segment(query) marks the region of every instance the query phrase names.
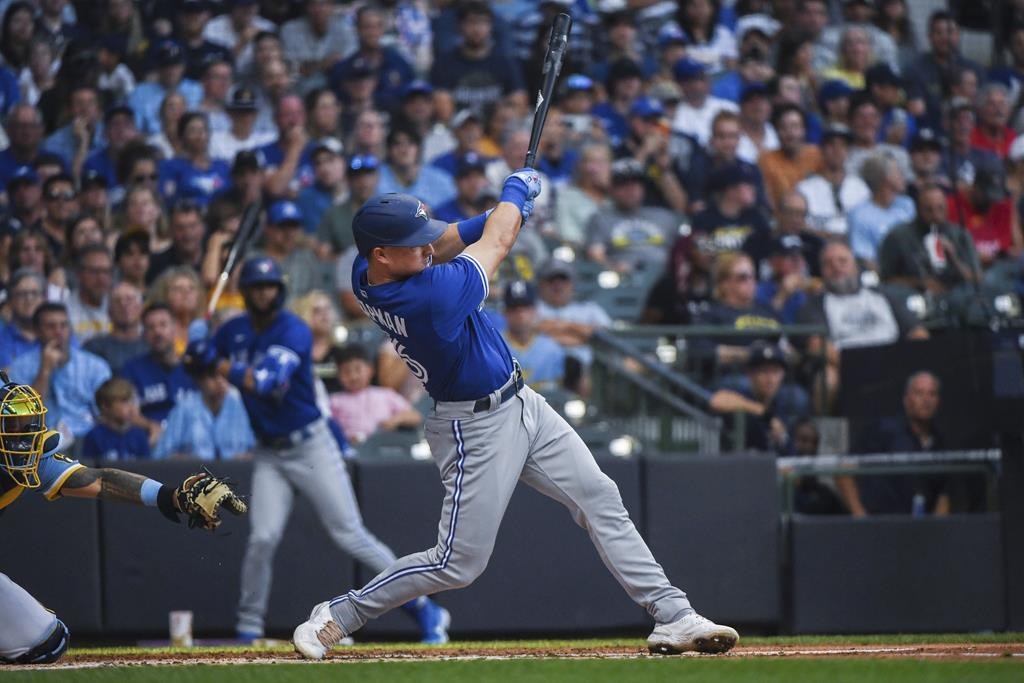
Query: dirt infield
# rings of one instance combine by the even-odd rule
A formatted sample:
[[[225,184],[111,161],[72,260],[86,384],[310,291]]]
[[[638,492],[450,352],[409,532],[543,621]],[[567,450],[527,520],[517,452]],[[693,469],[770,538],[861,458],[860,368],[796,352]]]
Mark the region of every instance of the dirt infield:
[[[900,659],[958,660],[963,661],[997,658],[1024,658],[1024,643],[984,644],[942,644],[803,645],[770,645],[740,646],[723,656],[689,654],[684,657],[715,658]],[[456,646],[434,649],[411,647],[407,649],[364,646],[336,649],[323,661],[333,663],[358,662],[491,660],[520,659],[627,659],[660,658],[647,652],[646,648],[639,644],[635,647],[612,646],[568,647],[494,647],[478,646],[463,648]],[[158,652],[142,652],[101,654],[72,652],[58,663],[41,667],[18,667],[19,670],[38,668],[48,669],[162,665],[173,666],[205,664],[211,665],[295,663],[306,661],[295,654],[278,649],[231,652],[206,652],[198,648],[189,654]]]

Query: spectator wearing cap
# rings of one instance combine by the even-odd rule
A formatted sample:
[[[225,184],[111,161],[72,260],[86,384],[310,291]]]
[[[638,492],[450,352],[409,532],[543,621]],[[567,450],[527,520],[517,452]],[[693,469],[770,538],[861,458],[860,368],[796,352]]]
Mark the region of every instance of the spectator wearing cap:
[[[592,137],[596,127],[603,136],[603,129],[598,121],[591,112],[595,101],[595,90],[594,81],[588,76],[581,74],[570,74],[562,83],[561,96],[558,101],[562,114],[562,120],[572,143],[576,144]]]
[[[943,144],[937,133],[929,128],[921,128],[915,134],[911,141],[910,148],[910,157],[914,178],[909,187],[908,193],[913,199],[917,199],[919,189],[928,185],[936,184],[942,187],[948,192],[952,192],[952,185],[942,166]]]
[[[1024,245],[1019,216],[1013,201],[1006,193],[1002,170],[998,167],[982,167],[975,171],[972,185],[969,189],[958,191],[948,197],[948,218],[952,222],[963,226],[971,236],[982,266],[988,268],[999,259],[1008,257],[1015,258],[1020,255]]]
[[[431,163],[439,157],[455,148],[457,144],[456,136],[445,124],[438,120],[433,94],[433,86],[425,80],[417,79],[407,84],[402,92],[401,105],[398,117],[403,123],[416,129],[423,139],[423,158]],[[472,150],[477,151],[478,142],[472,145]],[[480,121],[481,129],[482,136],[482,121]]]
[[[328,208],[323,215],[317,229],[318,242],[329,250],[320,252],[325,257],[336,257],[355,244],[351,229],[351,223],[355,213],[367,200],[375,194],[379,181],[379,160],[371,155],[357,155],[350,155],[347,163],[346,172],[349,194],[347,199]],[[348,279],[337,279],[337,285],[344,285],[350,278],[350,272]]]
[[[856,206],[869,199],[870,191],[860,176],[847,172],[847,160],[852,134],[845,125],[833,124],[824,129],[820,148],[822,163],[820,172],[797,182],[796,189],[806,199],[808,212],[808,224],[813,231],[820,235],[846,235],[848,230],[847,214]]]
[[[736,40],[732,31],[720,21],[721,3],[717,0],[683,0],[677,4],[676,20],[688,39],[687,56],[704,65],[709,75],[715,75],[732,66],[738,55]]]
[[[756,165],[739,158],[738,152],[742,134],[740,117],[736,112],[722,111],[712,120],[711,135],[706,149],[702,148],[694,150],[688,165],[684,166],[678,162],[675,167],[676,173],[681,179],[688,198],[688,213],[694,215],[707,208],[710,195],[710,182],[716,170],[727,166],[738,165],[743,167],[755,186],[756,192],[756,204],[766,209],[768,205],[760,170]]]
[[[859,93],[851,100],[849,114],[849,125],[853,138],[847,158],[846,167],[848,173],[861,174],[862,167],[868,158],[878,156],[885,156],[896,161],[905,182],[913,178],[909,156],[906,149],[900,146],[878,141],[881,128],[881,112],[872,99],[863,93]]]
[[[564,380],[566,355],[565,351],[553,338],[538,332],[537,289],[533,283],[525,280],[512,280],[506,286],[504,294],[504,315],[506,326],[503,334],[513,354],[522,368],[524,380],[531,388],[541,391],[559,388]]]
[[[996,168],[1000,165],[999,158],[994,153],[971,146],[971,141],[976,121],[976,116],[972,101],[955,99],[950,102],[945,129],[949,134],[949,144],[943,155],[943,170],[958,190],[965,190],[971,187],[977,168]]]
[[[309,248],[301,245],[304,218],[297,204],[288,200],[280,200],[271,205],[264,230],[262,253],[274,259],[280,266],[288,283],[288,301],[299,298],[315,289],[328,289],[324,267]]]
[[[126,105],[117,105],[108,109],[104,117],[104,137],[107,144],[93,152],[83,160],[79,169],[75,169],[80,181],[91,173],[101,177],[111,192],[111,201],[118,204],[123,197],[124,190],[117,178],[116,166],[121,153],[129,143],[139,138],[139,133],[136,127],[134,112]]]
[[[211,16],[209,0],[184,0],[176,3],[175,22],[177,29],[176,36],[183,50],[185,65],[185,77],[195,81],[201,79],[206,65],[218,61],[234,62],[234,53],[227,47],[204,38],[204,32]]]
[[[669,255],[669,248],[680,229],[681,219],[680,215],[663,208],[645,205],[645,187],[646,173],[642,164],[633,158],[622,158],[612,164],[611,206],[608,210],[594,213],[584,230],[587,237],[587,255],[590,260],[624,272],[643,270],[661,271]]]
[[[871,198],[850,210],[848,216],[849,238],[852,251],[868,270],[876,270],[878,249],[885,236],[893,227],[914,220],[916,213],[914,202],[905,194],[906,184],[896,162],[884,155],[868,158],[862,167],[861,174],[871,193]]]
[[[633,102],[642,94],[643,82],[643,72],[638,64],[630,60],[619,60],[610,65],[606,82],[608,97],[606,101],[595,104],[591,111],[592,115],[601,121],[609,141],[616,148],[628,133],[628,114]]]
[[[188,112],[179,120],[177,132],[181,145],[181,154],[172,159],[161,162],[159,166],[159,187],[164,198],[172,204],[185,199],[194,202],[201,207],[205,207],[215,194],[227,187],[230,182],[230,168],[226,161],[212,158],[209,151],[210,134],[206,116],[198,112]]]
[[[594,301],[574,301],[574,285],[575,271],[572,264],[553,258],[540,266],[537,275],[539,301],[537,303],[537,331],[550,337],[564,348],[567,358],[565,383],[567,387],[585,396],[589,390],[588,370],[593,360],[593,352],[588,343],[595,330],[609,327],[612,323],[610,316]]]
[[[471,109],[465,109],[457,113],[452,119],[450,125],[456,141],[455,147],[448,152],[436,157],[430,161],[430,165],[443,171],[451,176],[455,176],[460,162],[467,154],[474,154],[486,164],[492,159],[480,156],[479,151],[481,141],[483,137],[483,128],[481,116]]]
[[[211,132],[227,131],[230,127],[230,120],[226,112],[226,106],[230,93],[232,83],[233,69],[231,63],[225,60],[212,60],[205,65],[202,73],[201,84],[203,91],[203,96],[197,110],[207,115]]]
[[[930,51],[920,54],[904,73],[907,86],[908,109],[915,116],[924,118],[922,124],[938,129],[942,123],[942,107],[946,94],[950,92],[953,79],[960,68],[967,68],[976,72],[980,83],[983,76],[983,70],[979,65],[961,55],[959,48],[960,36],[959,27],[954,16],[946,10],[938,10],[932,13],[928,21],[928,37]]]
[[[61,158],[63,165],[67,168],[77,153],[84,157],[91,151],[99,148],[103,141],[103,125],[98,92],[95,86],[85,83],[76,83],[71,85],[68,94],[68,111],[70,122],[58,129],[43,142],[42,149],[55,154]]]
[[[817,95],[817,103],[822,115],[824,125],[840,125],[845,126],[849,125],[851,97],[855,92],[845,81],[837,80],[829,80],[820,85]]]
[[[874,57],[873,61],[883,62],[895,68],[899,67],[899,51],[892,37],[873,23],[876,10],[873,0],[842,0],[844,22],[830,25],[824,28],[818,41],[819,48],[814,53],[814,67],[820,72],[840,61],[837,57],[843,53],[848,29],[854,28],[862,32],[866,41],[864,46]],[[826,4],[818,0],[816,4]]]
[[[447,173],[435,167],[422,164],[420,150],[422,141],[414,129],[395,126],[387,135],[387,162],[380,169],[380,181],[377,189],[378,193],[400,192],[413,195],[431,207],[438,207],[449,201],[455,196],[456,192],[452,177]]]
[[[865,74],[866,91],[878,107],[882,118],[877,141],[905,147],[913,137],[917,130],[916,122],[901,105],[903,100],[903,80],[890,65],[883,63],[878,63],[871,66]]]
[[[83,174],[80,183],[80,191],[78,196],[79,206],[81,213],[80,218],[84,217],[94,219],[104,230],[111,225],[111,210],[112,202],[108,190],[106,178],[97,171],[92,170]]]
[[[780,22],[768,14],[761,12],[756,12],[742,15],[736,22],[735,37],[741,62],[746,57],[752,57],[761,62],[767,61],[767,57],[775,52],[776,44],[776,39],[782,27]]]
[[[989,83],[980,90],[977,100],[977,123],[971,135],[971,147],[991,152],[1001,159],[1005,159],[1016,134],[1008,124],[1011,114],[1011,105],[1008,88],[998,83]]]
[[[780,234],[770,239],[767,258],[761,266],[767,266],[768,277],[758,282],[755,297],[757,303],[767,308],[774,310],[783,324],[795,323],[798,313],[807,300],[807,289],[811,287],[807,263],[804,257],[805,246],[801,237],[797,234]],[[794,204],[804,202],[798,193],[792,193],[786,197],[794,197]]]
[[[275,120],[278,130],[278,136],[276,140],[256,149],[256,154],[264,174],[264,191],[274,197],[295,197],[299,191],[313,182],[312,150],[315,143],[309,139],[306,129],[306,112],[303,100],[297,94],[287,94],[277,101],[275,112]]]
[[[312,156],[314,171],[314,183],[300,191],[296,203],[302,215],[306,234],[311,237],[315,236],[322,218],[327,209],[346,196],[347,188],[345,181],[345,161],[341,142],[331,136],[315,141]]]
[[[240,151],[250,151],[271,143],[275,137],[272,133],[257,131],[255,127],[257,112],[256,98],[252,90],[243,86],[235,88],[224,108],[231,124],[227,130],[215,131],[211,133],[210,154],[212,158],[232,162]]]
[[[820,252],[824,242],[808,225],[809,212],[806,198],[797,189],[784,194],[777,213],[774,233],[759,232],[752,234],[744,243],[743,250],[753,257],[762,274],[771,271],[771,264],[767,262],[774,253],[778,253],[777,246],[773,241],[781,237],[798,238],[790,240],[783,245],[788,248],[799,245],[808,273],[816,278],[820,275],[819,266]]]
[[[485,159],[475,152],[467,152],[461,156],[457,162],[454,175],[457,194],[452,200],[436,208],[433,213],[435,218],[450,223],[456,223],[484,212],[491,207],[484,205],[490,203],[484,193],[489,184],[485,173],[486,165]]]
[[[259,8],[257,0],[229,0],[226,4],[228,11],[210,20],[203,29],[203,36],[206,40],[223,46],[232,52],[237,73],[244,73],[248,71],[253,60],[255,39],[260,32],[277,32],[277,25],[258,15]]]
[[[305,91],[326,85],[324,74],[328,72],[343,58],[356,49],[356,35],[343,13],[335,12],[333,5],[329,0],[305,0],[303,15],[287,22],[282,26],[280,34],[285,58],[290,62],[297,65],[301,79],[300,88]]]
[[[5,191],[8,180],[18,169],[31,165],[38,155],[42,142],[44,129],[41,115],[37,108],[24,104],[14,104],[3,123],[9,139],[9,146],[0,151],[0,194]]]
[[[374,5],[365,5],[355,12],[355,26],[358,39],[358,46],[356,50],[336,64],[330,73],[329,81],[338,92],[337,85],[349,79],[350,72],[364,73],[368,71],[375,76],[374,97],[377,107],[390,112],[399,104],[403,87],[415,78],[415,73],[409,62],[394,48],[383,46],[382,41],[385,29],[385,18],[382,10]]]
[[[493,39],[493,13],[488,3],[477,0],[472,0],[462,4],[458,7],[459,33],[462,43],[453,50],[437,56],[430,73],[430,81],[439,92],[439,96],[450,98],[456,109],[474,108],[479,111],[503,99],[510,98],[522,113],[526,111],[527,99],[523,77],[518,62],[499,50]]]
[[[764,84],[751,84],[744,87],[739,99],[739,122],[741,130],[736,156],[744,162],[756,164],[762,152],[778,150],[779,146],[779,138],[771,121],[772,109],[769,90]]]
[[[711,94],[720,98],[739,103],[746,87],[753,85],[762,85],[768,83],[775,75],[775,70],[769,58],[770,53],[756,46],[742,52],[737,67],[721,73],[714,81],[711,88]]]
[[[658,70],[658,64],[654,57],[644,49],[643,43],[639,40],[634,12],[627,8],[606,14],[604,21],[605,35],[607,39],[607,45],[601,52],[600,57],[589,72],[598,81],[606,81],[609,74],[609,66],[617,61],[626,60],[639,65],[645,80],[654,76]]]
[[[693,217],[692,228],[695,238],[702,243],[701,251],[711,254],[739,250],[750,236],[757,233],[770,233],[770,227],[763,214],[756,206],[756,178],[747,167],[738,162],[719,167],[714,170],[708,183],[710,201],[707,206]]]
[[[653,89],[668,83],[675,89],[674,65],[681,59],[686,56],[687,36],[677,24],[672,21],[661,26],[657,31],[656,39],[658,71],[651,78],[651,88],[648,93],[651,96],[657,96]]]
[[[172,39],[163,39],[155,44],[151,51],[152,60],[157,72],[155,80],[140,83],[129,97],[128,103],[135,112],[137,128],[144,134],[151,135],[161,131],[160,107],[166,96],[173,92],[180,93],[185,99],[187,109],[196,109],[203,99],[203,87],[197,82],[184,78],[184,53],[180,45]]]
[[[342,128],[349,131],[360,114],[369,111],[375,111],[376,104],[374,94],[377,84],[377,78],[375,72],[366,60],[358,59],[351,63],[345,71],[336,78],[331,78],[331,86],[344,108],[342,123]]]
[[[630,110],[629,123],[630,131],[618,151],[618,156],[636,159],[645,171],[644,181],[647,204],[663,207],[681,214],[686,210],[687,195],[678,177],[673,171],[670,149],[669,131],[665,121],[665,111],[659,100],[649,97],[642,97],[635,101]]]
[[[795,188],[799,181],[818,172],[821,167],[821,152],[817,145],[806,143],[806,127],[803,113],[800,108],[792,104],[785,104],[775,108],[772,114],[772,124],[779,136],[779,149],[761,154],[758,163],[763,175],[769,201],[776,208],[783,194]]]
[[[706,146],[710,135],[711,123],[720,111],[737,111],[738,107],[735,103],[710,95],[709,81],[704,64],[688,56],[678,61],[674,68],[675,77],[683,92],[683,100],[677,107],[672,127],[673,131],[691,136],[697,140],[701,146]]]
[[[573,245],[582,245],[586,239],[585,227],[593,215],[608,208],[610,190],[612,186],[612,151],[604,142],[592,142],[583,146],[574,173],[572,182],[560,188],[554,224],[557,228],[559,238],[565,243]]]
[[[916,198],[917,218],[912,222],[895,228],[888,233],[879,248],[879,268],[882,279],[888,283],[895,283],[936,294],[943,294],[957,286],[978,284],[981,272],[980,263],[971,237],[964,229],[947,221],[948,205],[945,190],[937,184],[922,185]]]
[[[8,206],[0,225],[0,240],[37,224],[41,221],[43,216],[42,191],[38,176],[32,166],[21,166],[16,168],[7,181]]]
[[[30,268],[18,268],[13,272],[8,283],[6,292],[8,301],[9,319],[0,325],[0,369],[8,369],[14,359],[39,347],[33,322],[33,316],[37,308],[46,301],[49,284],[42,273]]]

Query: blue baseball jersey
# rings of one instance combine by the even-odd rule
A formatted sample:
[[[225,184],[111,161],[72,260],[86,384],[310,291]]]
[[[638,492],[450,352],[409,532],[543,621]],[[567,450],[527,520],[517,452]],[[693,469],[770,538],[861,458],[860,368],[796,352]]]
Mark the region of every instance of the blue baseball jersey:
[[[160,422],[164,421],[177,401],[189,392],[196,391],[197,388],[180,363],[168,367],[157,362],[150,353],[146,353],[130,360],[123,366],[120,375],[132,383],[135,387],[139,397],[140,412],[148,419]]]
[[[40,490],[48,500],[54,500],[59,494],[60,489],[73,473],[84,468],[80,463],[59,452],[63,441],[59,433],[55,431],[49,431],[44,436],[43,453],[38,464],[38,474],[41,484]],[[5,471],[0,467],[0,511],[12,503],[25,489],[14,481]]]
[[[488,279],[481,265],[469,254],[461,254],[449,263],[428,267],[420,273],[403,280],[369,287],[366,276],[369,262],[362,255],[355,259],[352,274],[353,289],[362,309],[390,338],[397,352],[435,401],[458,401],[473,400],[486,396],[506,383],[513,372],[513,356],[504,340],[481,308],[488,295]]]
[[[175,202],[182,199],[189,199],[204,207],[208,204],[214,195],[231,185],[230,167],[224,159],[213,159],[207,169],[200,169],[184,158],[177,157],[160,162],[159,171],[159,185],[161,193],[168,201]]]
[[[231,319],[218,330],[213,339],[213,343],[219,355],[230,359],[234,367],[247,366],[251,368],[256,385],[256,391],[243,390],[240,373],[232,372],[228,377],[242,392],[243,401],[254,431],[260,436],[271,438],[285,436],[308,425],[322,416],[316,402],[312,361],[312,331],[302,319],[288,311],[280,311],[266,329],[257,332],[253,327],[250,316],[246,314]]]
[[[142,427],[132,426],[124,431],[118,431],[103,423],[98,423],[85,437],[82,448],[81,457],[89,459],[121,460],[140,459],[148,459],[151,455],[148,434]]]
[[[298,191],[313,184],[315,180],[315,175],[312,157],[316,142],[311,140],[306,146],[301,153],[292,179],[288,188]],[[271,143],[258,147],[255,151],[260,167],[265,170],[276,168],[281,166],[285,158],[285,153],[279,139]]]

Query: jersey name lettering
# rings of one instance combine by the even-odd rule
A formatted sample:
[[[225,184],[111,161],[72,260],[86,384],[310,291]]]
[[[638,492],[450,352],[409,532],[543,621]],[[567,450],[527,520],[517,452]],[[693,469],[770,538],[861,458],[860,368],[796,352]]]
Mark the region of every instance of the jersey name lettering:
[[[406,321],[403,317],[391,314],[361,301],[359,301],[359,305],[370,319],[374,321],[377,325],[393,333],[403,337],[408,337]]]

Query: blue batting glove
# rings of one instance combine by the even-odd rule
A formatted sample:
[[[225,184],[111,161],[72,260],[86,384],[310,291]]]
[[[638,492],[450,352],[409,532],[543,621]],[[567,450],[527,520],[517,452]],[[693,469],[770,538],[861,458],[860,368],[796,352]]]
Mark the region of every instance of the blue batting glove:
[[[536,198],[541,191],[541,181],[538,172],[531,168],[522,168],[512,173],[505,179],[500,200],[510,202],[522,209],[526,201]]]
[[[522,225],[525,225],[530,217],[534,209],[534,200],[529,198],[524,204],[521,209],[522,221]]]

